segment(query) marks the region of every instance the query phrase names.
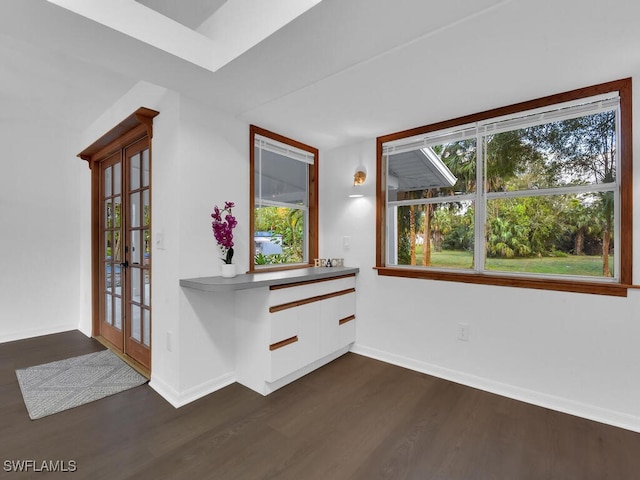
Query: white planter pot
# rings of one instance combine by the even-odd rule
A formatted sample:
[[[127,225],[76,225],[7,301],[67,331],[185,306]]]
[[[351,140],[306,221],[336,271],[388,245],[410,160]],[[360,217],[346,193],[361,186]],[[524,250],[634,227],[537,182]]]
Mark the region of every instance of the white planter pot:
[[[226,264],[226,263],[221,265],[221,274],[223,278],[232,278],[236,276],[237,275],[236,266],[235,264]]]

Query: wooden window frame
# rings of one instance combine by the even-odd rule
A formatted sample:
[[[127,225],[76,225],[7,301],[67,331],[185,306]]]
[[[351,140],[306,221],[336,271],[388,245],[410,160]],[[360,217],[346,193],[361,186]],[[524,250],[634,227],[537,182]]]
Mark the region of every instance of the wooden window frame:
[[[254,125],[250,125],[250,183],[249,216],[250,220],[249,245],[249,273],[257,273],[307,268],[314,265],[314,259],[318,257],[319,220],[318,209],[318,168],[319,160],[318,149],[297,141]],[[255,226],[254,222],[255,202],[255,135],[259,135],[310,153],[314,155],[314,163],[308,167],[308,214],[307,261],[303,263],[277,265],[265,267],[257,267],[255,263],[254,240]]]
[[[632,272],[633,249],[632,238],[633,227],[632,222],[633,198],[632,192],[633,172],[632,133],[632,78],[618,80],[540,98],[399,132],[383,136],[377,138],[376,222],[376,268],[378,275],[491,285],[617,296],[626,297],[628,288],[634,288]],[[527,277],[523,274],[517,276],[472,272],[468,273],[386,266],[385,250],[386,210],[386,173],[383,167],[383,145],[387,142],[480,121],[597,95],[610,93],[616,91],[620,94],[620,170],[618,174],[620,181],[620,231],[615,233],[620,234],[620,274],[618,282],[579,281],[571,279],[558,279]]]

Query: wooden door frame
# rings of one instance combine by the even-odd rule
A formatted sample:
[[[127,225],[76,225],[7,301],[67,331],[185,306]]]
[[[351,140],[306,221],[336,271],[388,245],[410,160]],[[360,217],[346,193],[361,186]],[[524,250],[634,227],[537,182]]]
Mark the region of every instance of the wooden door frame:
[[[95,293],[99,291],[101,279],[99,274],[101,259],[99,254],[101,241],[100,222],[100,196],[102,177],[98,163],[118,151],[146,136],[149,140],[149,157],[152,158],[153,119],[160,112],[144,107],[140,107],[117,125],[94,142],[77,155],[80,159],[86,160],[91,171],[91,286],[92,298],[91,302],[92,318],[92,336],[97,337],[100,333],[100,320],[101,308],[100,296]]]

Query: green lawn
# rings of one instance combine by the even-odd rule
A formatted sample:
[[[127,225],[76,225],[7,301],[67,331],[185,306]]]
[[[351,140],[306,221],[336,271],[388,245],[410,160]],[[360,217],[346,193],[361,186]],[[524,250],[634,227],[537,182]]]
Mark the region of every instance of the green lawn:
[[[521,258],[508,259],[500,258],[489,258],[486,262],[486,268],[491,271],[514,272],[550,274],[565,274],[587,276],[602,276],[602,256],[573,256],[563,257]],[[472,267],[473,257],[471,253],[463,251],[443,251],[441,252],[432,252],[432,266],[438,267],[468,269]],[[422,255],[422,250],[420,245],[417,251],[416,265],[421,265]],[[610,269],[613,270],[613,256],[610,256]]]

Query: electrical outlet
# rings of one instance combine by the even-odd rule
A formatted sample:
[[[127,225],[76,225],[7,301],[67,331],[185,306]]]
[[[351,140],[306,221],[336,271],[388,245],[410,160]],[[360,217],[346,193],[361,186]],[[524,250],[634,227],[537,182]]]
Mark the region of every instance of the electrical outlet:
[[[457,324],[458,328],[458,339],[461,341],[469,341],[470,328],[469,324],[463,323],[459,323]]]

